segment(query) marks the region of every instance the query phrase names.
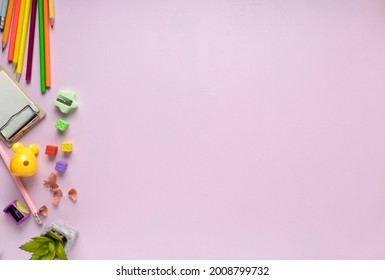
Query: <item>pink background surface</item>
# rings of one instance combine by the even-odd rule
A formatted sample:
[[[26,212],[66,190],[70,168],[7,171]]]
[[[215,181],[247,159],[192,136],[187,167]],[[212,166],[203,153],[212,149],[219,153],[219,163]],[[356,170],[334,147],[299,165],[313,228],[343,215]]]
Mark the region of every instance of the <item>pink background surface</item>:
[[[41,183],[54,168],[55,161],[49,160],[42,152],[38,157],[40,166],[37,176],[24,180],[37,206],[48,204],[50,212],[44,223],[60,218],[79,228],[80,234],[69,257],[73,259],[385,259],[385,253],[385,14],[385,1],[339,0],[310,1],[302,0],[176,1],[82,1],[56,1],[56,24],[51,36],[53,88],[43,96],[39,91],[38,45],[36,41],[32,84],[28,85],[22,79],[21,84],[47,112],[47,118],[22,139],[25,144],[37,143],[43,151],[46,144],[74,141],[74,152],[68,159],[68,171],[58,179],[63,191],[76,186],[80,197],[75,204],[65,196],[58,208],[51,205],[51,194]],[[4,259],[26,259],[30,256],[17,248],[31,238],[43,230],[31,219],[17,227],[2,213],[0,219],[0,241]],[[61,115],[52,104],[58,89],[71,89],[78,93],[79,109],[68,117],[70,129],[60,136],[53,125]],[[0,208],[14,199],[22,199],[7,170],[0,164]],[[4,54],[0,54],[0,62],[11,70]],[[56,160],[64,158],[60,152]]]

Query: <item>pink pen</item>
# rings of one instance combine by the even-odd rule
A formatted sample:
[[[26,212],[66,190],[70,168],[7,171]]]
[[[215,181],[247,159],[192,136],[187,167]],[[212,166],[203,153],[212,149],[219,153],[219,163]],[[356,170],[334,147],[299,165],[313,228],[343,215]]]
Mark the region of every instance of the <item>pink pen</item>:
[[[25,201],[30,209],[35,220],[38,224],[42,224],[42,221],[39,215],[33,202],[30,197],[21,180],[19,177],[15,176],[11,173],[11,177],[12,176],[22,195]],[[0,155],[9,171],[10,161],[1,143],[0,145]]]

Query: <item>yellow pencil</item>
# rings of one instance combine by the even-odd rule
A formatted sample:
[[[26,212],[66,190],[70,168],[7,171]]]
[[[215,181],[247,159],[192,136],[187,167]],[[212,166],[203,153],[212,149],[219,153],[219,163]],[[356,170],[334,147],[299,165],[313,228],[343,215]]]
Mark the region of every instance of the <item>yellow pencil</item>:
[[[22,30],[20,45],[19,50],[19,56],[17,64],[16,74],[16,78],[19,83],[21,75],[23,68],[24,56],[25,52],[25,48],[27,36],[28,27],[29,19],[31,4],[31,0],[25,0],[26,3],[25,6],[24,16]]]
[[[20,8],[18,24],[17,28],[17,32],[15,44],[14,54],[13,59],[14,71],[15,71],[17,66],[18,60],[19,52],[21,37],[23,23],[24,17],[24,13],[26,4],[26,0],[21,0],[21,4]]]
[[[51,28],[53,28],[55,19],[54,3],[54,0],[49,0],[49,16]]]

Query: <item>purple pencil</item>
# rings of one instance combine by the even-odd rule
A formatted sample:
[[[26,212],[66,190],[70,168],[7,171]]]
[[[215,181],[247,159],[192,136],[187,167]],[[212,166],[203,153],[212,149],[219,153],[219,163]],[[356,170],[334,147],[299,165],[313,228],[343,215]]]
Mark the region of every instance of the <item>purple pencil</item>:
[[[31,80],[32,67],[33,57],[34,42],[35,32],[36,19],[37,9],[37,0],[32,0],[31,14],[30,25],[29,37],[28,54],[27,61],[26,80],[28,82],[32,81]]]

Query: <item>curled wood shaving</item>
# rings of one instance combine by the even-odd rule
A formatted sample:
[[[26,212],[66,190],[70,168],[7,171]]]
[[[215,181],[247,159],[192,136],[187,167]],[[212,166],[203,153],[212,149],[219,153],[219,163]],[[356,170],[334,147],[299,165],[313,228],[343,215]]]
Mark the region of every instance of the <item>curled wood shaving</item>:
[[[73,200],[75,202],[76,202],[78,198],[78,194],[76,189],[73,188],[68,191],[69,198]]]
[[[56,192],[55,190],[52,200],[52,202],[56,207],[60,202],[61,198],[63,195],[62,191],[59,188]]]
[[[57,175],[55,173],[51,172],[48,178],[48,180],[44,180],[43,183],[43,185],[48,187],[49,186],[54,183],[56,183],[57,177]]]
[[[52,172],[49,175],[48,180],[43,180],[43,185],[50,188],[50,189],[53,193],[52,203],[56,206],[60,203],[63,193],[60,188],[58,184],[56,183],[57,179],[57,177],[56,173]],[[76,189],[72,188],[68,191],[69,198],[73,201],[76,202],[78,199],[78,194]],[[48,208],[44,205],[40,208],[39,212],[42,211],[40,214],[44,216],[48,215]]]
[[[44,180],[43,183],[43,185],[50,188],[52,192],[53,191],[57,191],[60,188],[56,182],[57,180],[57,175],[53,172],[51,172],[48,178],[48,180]]]
[[[61,188],[58,186],[59,185],[55,183],[50,186],[51,191],[53,191],[54,192],[59,190]]]
[[[58,190],[54,192],[54,196],[57,196],[62,197],[63,196],[63,192],[60,190],[62,189],[58,189]]]
[[[48,207],[46,205],[42,205],[39,209],[39,214],[40,214],[45,217],[48,215]]]

